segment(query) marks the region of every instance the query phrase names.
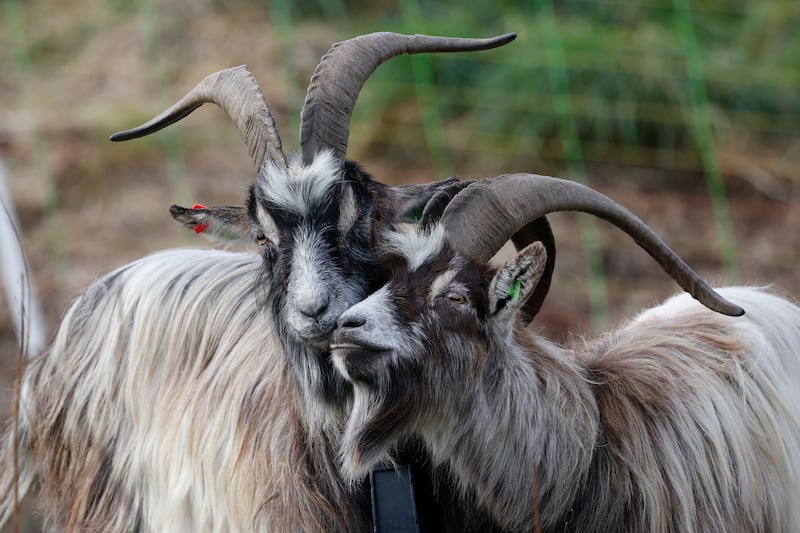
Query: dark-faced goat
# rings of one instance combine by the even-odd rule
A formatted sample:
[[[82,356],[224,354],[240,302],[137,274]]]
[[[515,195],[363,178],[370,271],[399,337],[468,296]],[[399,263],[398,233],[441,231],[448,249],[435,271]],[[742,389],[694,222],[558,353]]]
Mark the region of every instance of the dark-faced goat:
[[[606,197],[578,184],[541,176],[511,175],[472,184],[448,205],[438,224],[396,233],[387,241],[385,260],[394,273],[387,285],[343,314],[331,340],[335,365],[354,385],[354,404],[342,442],[342,472],[355,480],[377,462],[391,460],[394,447],[408,437],[420,438],[449,479],[507,530],[650,532],[800,532],[800,509],[795,501],[800,489],[800,312],[798,305],[759,288],[733,287],[714,293],[638,219]],[[686,290],[717,314],[683,294],[648,310],[599,338],[557,346],[529,330],[518,311],[535,290],[547,262],[545,247],[534,242],[497,270],[487,263],[514,229],[547,213],[563,210],[585,211],[609,220],[631,235]]]
[[[10,515],[13,499],[13,448],[18,446],[20,491],[38,482],[49,527],[64,531],[349,531],[368,528],[368,515],[336,472],[336,452],[349,398],[349,386],[331,367],[327,341],[341,313],[382,283],[372,249],[379,230],[424,205],[434,193],[448,189],[450,182],[391,188],[377,182],[345,157],[351,111],[361,86],[380,63],[402,53],[484,50],[510,42],[513,34],[491,39],[458,39],[378,33],[338,43],[323,57],[312,78],[301,117],[301,155],[285,158],[273,120],[255,78],[243,67],[224,70],[207,77],[179,102],[143,126],[111,137],[117,141],[146,135],[181,119],[207,101],[220,105],[236,123],[258,171],[245,206],[189,209],[173,206],[172,215],[187,226],[219,238],[256,240],[261,254],[182,250],[163,252],[132,263],[96,281],[68,310],[50,350],[27,365],[22,388],[18,440],[10,430],[5,433],[0,477],[0,524]]]

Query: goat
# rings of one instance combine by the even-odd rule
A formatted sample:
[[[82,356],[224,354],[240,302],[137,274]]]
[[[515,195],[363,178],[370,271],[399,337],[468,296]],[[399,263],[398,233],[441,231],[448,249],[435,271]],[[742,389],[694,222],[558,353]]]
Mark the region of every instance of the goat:
[[[341,313],[381,283],[372,248],[379,229],[422,207],[433,194],[448,190],[452,181],[396,187],[383,186],[345,157],[350,115],[360,87],[380,63],[401,53],[480,50],[505,44],[515,37],[511,34],[491,39],[458,39],[378,33],[335,44],[320,62],[311,81],[301,117],[301,155],[285,158],[275,125],[255,78],[243,66],[210,74],[177,103],[143,126],[111,136],[116,141],[147,135],[181,119],[207,101],[223,107],[243,135],[258,173],[244,207],[171,207],[172,217],[190,228],[219,239],[256,240],[260,254],[183,250],[162,252],[125,266],[93,283],[70,307],[50,349],[27,366],[21,393],[20,430],[16,440],[9,430],[4,437],[0,486],[0,525],[11,511],[13,446],[20,448],[20,488],[40,483],[50,526],[58,530],[173,531],[325,530],[347,531],[368,529],[368,512],[335,472],[335,454],[349,399],[349,386],[331,367],[327,339]]]
[[[471,184],[446,207],[439,221],[387,235],[384,260],[393,273],[388,284],[341,315],[330,342],[335,366],[354,386],[354,402],[340,448],[342,474],[355,481],[375,463],[392,460],[393,448],[411,435],[422,440],[437,471],[508,530],[650,532],[688,531],[800,532],[800,512],[794,499],[800,488],[800,306],[763,288],[733,287],[713,292],[638,218],[602,194],[572,182],[522,173]],[[544,245],[534,242],[496,270],[487,262],[512,232],[530,219],[563,209],[588,212],[609,220],[631,235],[688,292],[717,313],[710,312],[684,293],[641,313],[603,336],[559,346],[526,329],[518,312],[534,291],[547,261]]]

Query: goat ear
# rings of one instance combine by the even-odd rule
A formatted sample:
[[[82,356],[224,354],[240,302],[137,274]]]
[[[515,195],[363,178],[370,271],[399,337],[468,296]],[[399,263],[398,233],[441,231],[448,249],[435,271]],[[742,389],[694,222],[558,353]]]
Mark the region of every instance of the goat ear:
[[[497,271],[489,287],[489,310],[492,315],[502,314],[510,316],[523,306],[532,295],[544,272],[547,262],[547,255],[544,245],[538,241],[527,246]]]
[[[459,182],[458,178],[451,178],[446,180],[425,184],[416,184],[391,187],[388,189],[389,203],[393,208],[391,219],[396,222],[420,222],[424,209],[430,200],[439,192],[452,187]]]
[[[170,206],[170,212],[173,218],[184,226],[193,230],[198,234],[202,234],[213,241],[229,244],[240,242],[252,242],[251,226],[246,208],[233,206],[211,207],[196,205],[192,208],[186,208],[176,205]]]

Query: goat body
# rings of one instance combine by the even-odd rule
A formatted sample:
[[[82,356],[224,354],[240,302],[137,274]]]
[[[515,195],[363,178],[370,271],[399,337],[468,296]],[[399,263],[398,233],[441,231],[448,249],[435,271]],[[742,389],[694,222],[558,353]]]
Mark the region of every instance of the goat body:
[[[253,285],[263,261],[255,254],[173,249],[139,260],[96,281],[69,309],[51,349],[28,364],[21,393],[20,434],[21,490],[35,478],[40,484],[49,528],[64,531],[258,531],[322,530],[343,531],[362,528],[359,511],[334,470],[331,444],[320,435],[306,432],[297,387],[276,337],[271,314],[260,305]],[[8,431],[3,454],[0,522],[10,513],[12,436]]]
[[[354,384],[354,404],[342,442],[341,459],[344,473],[356,481],[372,464],[390,459],[395,445],[412,435],[422,439],[437,466],[447,472],[453,482],[507,530],[580,531],[800,531],[800,511],[793,499],[800,489],[800,307],[785,299],[758,288],[726,288],[719,292],[748,311],[744,317],[721,316],[708,310],[684,294],[648,310],[601,338],[556,346],[522,326],[518,311],[532,293],[545,265],[544,248],[536,242],[497,271],[461,256],[435,227],[429,234],[412,231],[395,235],[386,258],[394,274],[390,283],[343,314],[331,340],[336,368]]]

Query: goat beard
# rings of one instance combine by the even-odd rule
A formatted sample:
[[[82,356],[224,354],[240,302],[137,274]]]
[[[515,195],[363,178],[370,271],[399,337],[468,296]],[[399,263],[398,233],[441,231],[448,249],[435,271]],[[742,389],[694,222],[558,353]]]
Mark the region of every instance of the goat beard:
[[[336,435],[340,434],[353,400],[353,387],[338,374],[333,366],[332,359],[329,352],[321,353],[306,349],[304,353],[298,353],[297,348],[289,358],[289,365],[295,378],[298,392],[302,399],[310,433],[316,433],[322,431]]]
[[[340,460],[342,474],[349,483],[355,484],[365,477],[371,468],[381,463],[395,464],[395,453],[403,438],[412,434],[417,421],[421,415],[419,406],[428,404],[415,396],[414,371],[395,371],[377,386],[371,386],[357,381],[353,386],[353,399],[352,406],[340,447]]]

